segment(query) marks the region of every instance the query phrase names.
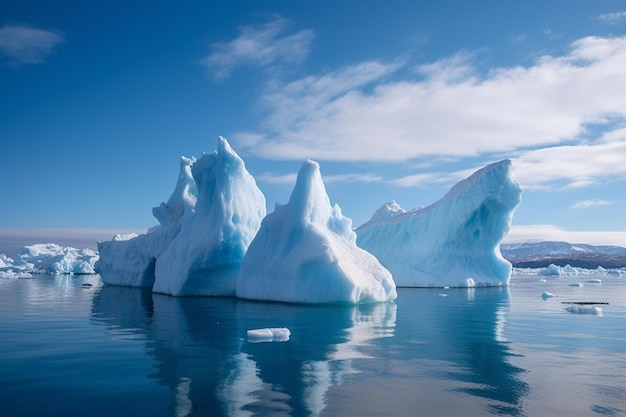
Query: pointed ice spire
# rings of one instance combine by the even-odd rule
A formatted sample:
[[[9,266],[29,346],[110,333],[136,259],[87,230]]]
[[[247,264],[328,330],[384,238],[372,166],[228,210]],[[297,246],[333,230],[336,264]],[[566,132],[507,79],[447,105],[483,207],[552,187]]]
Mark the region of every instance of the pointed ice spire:
[[[244,258],[237,284],[237,296],[244,298],[303,303],[328,303],[332,302],[355,303],[393,300],[396,296],[395,285],[390,273],[370,254],[356,246],[356,236],[351,229],[351,220],[343,216],[338,206],[331,206],[317,162],[307,160],[300,169],[294,189],[287,205],[277,205],[275,211],[266,216],[257,235],[251,244]]]

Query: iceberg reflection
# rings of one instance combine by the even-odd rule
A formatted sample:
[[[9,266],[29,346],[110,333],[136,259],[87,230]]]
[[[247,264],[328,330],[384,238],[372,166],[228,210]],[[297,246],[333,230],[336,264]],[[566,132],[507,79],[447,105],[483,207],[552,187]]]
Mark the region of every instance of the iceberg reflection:
[[[246,301],[233,298],[182,298],[150,293],[140,288],[103,286],[93,299],[92,322],[133,333],[135,341],[139,334],[145,338],[146,353],[154,360],[154,372],[147,376],[168,387],[172,395],[171,416],[214,415],[250,416],[255,415],[319,415],[326,406],[326,394],[329,388],[343,383],[346,374],[358,372],[354,359],[368,357],[360,350],[376,339],[394,336],[396,304],[382,303],[363,306],[296,305]],[[265,327],[288,327],[292,333],[289,341],[282,343],[248,343],[247,330]]]
[[[233,298],[185,298],[156,294],[137,288],[105,286],[94,297],[91,321],[111,327],[110,336],[143,342],[153,370],[147,377],[168,388],[171,395],[170,415],[178,417],[200,415],[250,416],[257,415],[336,415],[372,413],[411,415],[417,402],[424,413],[491,413],[522,416],[529,387],[523,379],[526,371],[515,365],[516,357],[507,339],[506,321],[510,304],[508,288],[450,289],[402,289],[397,302],[366,305],[299,305],[249,301]],[[292,332],[287,342],[249,343],[247,330],[284,327]],[[386,402],[383,398],[394,398],[393,404]]]

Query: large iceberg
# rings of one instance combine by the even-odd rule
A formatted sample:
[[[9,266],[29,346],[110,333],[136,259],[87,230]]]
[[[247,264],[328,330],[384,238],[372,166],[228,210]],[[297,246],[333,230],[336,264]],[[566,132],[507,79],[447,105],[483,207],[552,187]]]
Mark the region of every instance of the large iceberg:
[[[219,137],[217,151],[203,156],[194,163],[191,169],[198,191],[198,197],[194,209],[185,212],[180,232],[156,261],[155,278],[153,291],[173,295],[199,295],[234,296],[240,264],[266,213],[266,200],[253,178],[246,169],[244,162],[232,149],[224,138]]]
[[[250,299],[303,303],[353,303],[387,301],[395,299],[397,294],[392,276],[373,255],[358,247],[350,219],[343,216],[338,205],[331,206],[321,175],[318,163],[309,160],[304,163],[298,174],[295,187],[287,205],[276,205],[275,211],[266,216],[258,233],[250,245],[243,260],[237,286],[237,296]]]
[[[500,254],[499,244],[509,231],[513,213],[521,200],[521,188],[514,178],[511,160],[504,160],[486,166],[454,186],[442,199],[427,207],[406,212],[395,204],[388,204],[379,209],[372,219],[357,229],[357,242],[359,246],[374,254],[383,265],[392,272],[396,284],[400,287],[463,287],[508,285],[513,266]]]
[[[191,172],[191,166],[196,162],[194,158],[182,157],[180,163],[180,171],[177,183],[174,191],[166,203],[162,203],[159,207],[153,208],[153,214],[161,224],[152,228],[145,234],[116,235],[111,241],[98,242],[99,260],[95,266],[105,284],[140,287],[152,287],[155,280],[154,275],[156,260],[168,247],[181,230],[183,216],[185,212],[192,210],[195,205],[197,190]]]

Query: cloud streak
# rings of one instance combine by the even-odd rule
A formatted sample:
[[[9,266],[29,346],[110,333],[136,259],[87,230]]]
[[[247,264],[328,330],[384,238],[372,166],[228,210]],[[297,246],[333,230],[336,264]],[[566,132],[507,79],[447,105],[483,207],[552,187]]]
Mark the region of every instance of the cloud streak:
[[[576,203],[571,206],[570,209],[576,210],[581,209],[587,209],[595,207],[604,206],[612,204],[610,201],[604,200],[585,200]]]
[[[49,55],[52,54],[57,46],[65,41],[64,35],[60,32],[41,29],[32,27],[15,25],[6,25],[0,28],[0,54],[4,55],[8,62],[9,66],[17,68],[23,65],[32,64],[38,64],[44,62]]]
[[[231,73],[239,67],[248,66],[264,68],[268,68],[283,64],[293,64],[301,62],[308,54],[310,44],[315,35],[312,30],[303,30],[293,34],[285,34],[289,22],[286,18],[278,17],[266,24],[246,26],[239,29],[239,37],[227,42],[218,42],[211,45],[211,53],[200,62],[215,81],[221,81],[229,77]]]
[[[598,16],[598,19],[603,22],[606,23],[610,24],[614,24],[624,19],[626,19],[626,11],[621,11],[617,12],[614,12],[602,14]]]
[[[569,52],[562,56],[543,56],[532,65],[493,69],[481,75],[472,65],[472,54],[465,53],[416,67],[413,77],[398,77],[399,70],[408,68],[402,63],[366,62],[317,76],[310,76],[287,83],[272,83],[261,103],[267,113],[263,127],[255,132],[238,132],[234,136],[241,145],[260,157],[287,160],[310,158],[319,160],[395,162],[424,161],[439,157],[515,158],[518,174],[536,188],[549,181],[565,181],[568,186],[585,186],[604,176],[624,174],[626,142],[621,128],[626,118],[626,78],[622,75],[626,64],[626,37],[607,38],[587,37],[572,43]],[[398,185],[411,185],[429,179],[416,177],[397,180]],[[616,134],[594,137],[592,133],[614,128]]]

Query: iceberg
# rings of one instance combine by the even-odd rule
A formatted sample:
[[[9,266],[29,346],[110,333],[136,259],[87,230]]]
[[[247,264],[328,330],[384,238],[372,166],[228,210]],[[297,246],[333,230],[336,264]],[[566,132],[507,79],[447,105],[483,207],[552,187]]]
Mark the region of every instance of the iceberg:
[[[234,296],[240,264],[266,213],[266,199],[254,180],[245,167],[244,162],[233,150],[224,137],[219,137],[217,151],[210,154],[205,154],[192,165],[191,170],[197,189],[197,200],[193,209],[189,210],[178,209],[171,217],[172,222],[183,216],[180,232],[156,260],[153,291],[177,296],[184,295]],[[171,212],[168,207],[165,213]]]
[[[319,163],[307,159],[299,171],[294,189],[287,204],[283,205],[277,204],[274,211],[265,217],[258,232],[243,259],[236,289],[236,296],[243,298],[260,300],[303,303],[354,303],[388,301],[395,299],[397,295],[393,279],[389,271],[382,266],[374,256],[357,246],[351,220],[343,216],[339,205],[331,206],[320,172]]]
[[[382,265],[390,270],[398,287],[463,287],[508,285],[512,269],[511,263],[502,257],[499,247],[501,241],[509,231],[513,213],[521,201],[521,188],[513,176],[513,168],[510,160],[504,160],[484,167],[456,185],[441,199],[430,206],[405,212],[392,203],[382,207],[372,219],[356,229],[358,245],[376,256]]]
[[[78,249],[71,247],[63,247],[57,244],[51,243],[41,243],[24,247],[17,259],[14,260],[0,253],[0,277],[5,278],[32,278],[32,274],[48,273],[57,274],[95,274],[94,266],[98,259],[98,253],[89,249]]]
[[[139,235],[117,235],[110,241],[98,242],[98,250],[100,258],[94,266],[105,284],[139,287],[152,287],[155,280],[154,275],[156,260],[168,247],[181,230],[183,214],[195,206],[197,189],[191,173],[191,167],[195,162],[195,158],[181,157],[179,175],[175,189],[168,200],[152,210],[154,216],[161,224],[150,229],[147,233]]]

